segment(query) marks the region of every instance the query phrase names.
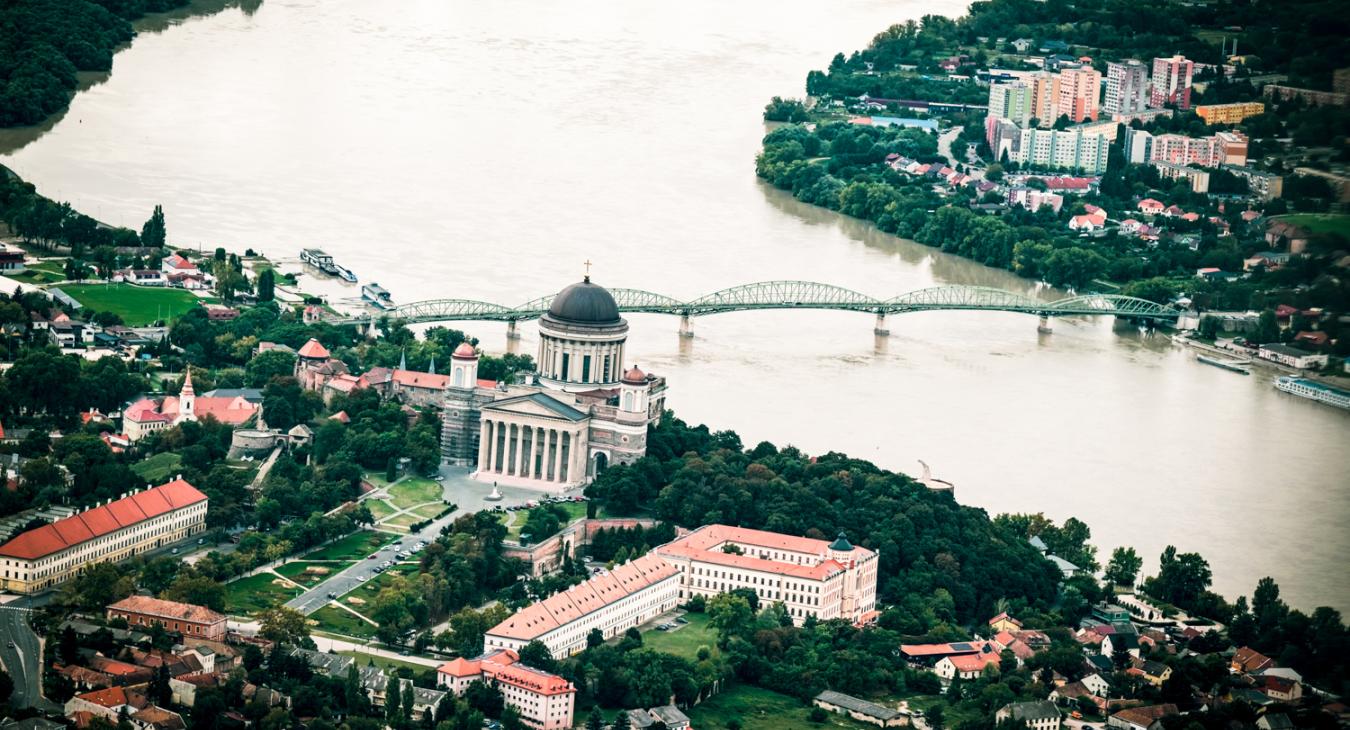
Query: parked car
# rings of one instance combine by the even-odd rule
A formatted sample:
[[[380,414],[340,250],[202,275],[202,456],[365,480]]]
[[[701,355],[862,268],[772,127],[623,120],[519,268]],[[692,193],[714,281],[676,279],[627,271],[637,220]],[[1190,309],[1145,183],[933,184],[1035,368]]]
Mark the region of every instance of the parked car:
[[[372,560],[377,559],[378,555],[373,553],[369,555],[367,559]]]

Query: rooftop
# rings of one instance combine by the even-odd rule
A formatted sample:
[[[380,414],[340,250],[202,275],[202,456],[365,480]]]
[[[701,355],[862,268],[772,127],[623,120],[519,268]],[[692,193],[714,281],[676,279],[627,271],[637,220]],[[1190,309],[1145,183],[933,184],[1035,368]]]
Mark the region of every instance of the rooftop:
[[[202,606],[159,599],[148,596],[135,595],[109,605],[108,610],[138,613],[163,618],[167,618],[198,623],[216,623],[226,619],[223,615]]]
[[[98,537],[109,534],[154,517],[207,500],[205,495],[183,479],[176,479],[163,485],[145,490],[23,533],[0,546],[0,555],[29,560],[53,554]]]
[[[846,561],[856,561],[875,555],[872,551],[849,544],[849,550],[836,549],[833,545],[822,540],[717,524],[702,526],[685,536],[655,549],[658,554],[734,567],[816,580],[823,580],[845,569],[845,565],[834,559],[832,553],[847,553]],[[810,562],[801,563],[756,556],[756,551],[765,556],[769,550],[798,554]],[[740,555],[721,552],[725,544],[733,544],[742,548],[745,553]],[[842,547],[846,540],[841,543],[837,539],[835,544]]]
[[[899,712],[871,702],[830,690],[826,690],[815,696],[815,700],[860,713],[885,722],[900,716]]]
[[[485,633],[490,635],[522,640],[533,640],[557,628],[625,597],[645,587],[675,575],[675,568],[654,554],[649,554],[613,569],[606,575],[599,575],[524,608]]]

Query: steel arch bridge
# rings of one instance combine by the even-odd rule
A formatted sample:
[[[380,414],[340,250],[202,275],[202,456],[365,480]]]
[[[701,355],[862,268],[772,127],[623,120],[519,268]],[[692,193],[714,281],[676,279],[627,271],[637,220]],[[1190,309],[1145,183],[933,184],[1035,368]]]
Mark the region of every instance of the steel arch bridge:
[[[1001,311],[1031,314],[1046,319],[1051,317],[1108,315],[1151,320],[1175,320],[1182,313],[1173,307],[1123,295],[1095,294],[1075,296],[1053,301],[1037,300],[1022,294],[991,288],[967,286],[940,286],[913,291],[883,300],[846,288],[817,282],[776,280],[734,286],[686,301],[647,291],[621,288],[610,289],[621,312],[678,315],[686,321],[691,317],[739,311],[779,309],[819,309],[872,313],[881,318],[890,314],[930,311]],[[546,295],[515,306],[465,299],[435,299],[404,304],[385,311],[384,316],[413,323],[448,321],[499,321],[514,322],[538,318],[546,313],[554,295]],[[372,321],[369,315],[342,320],[334,320],[334,324],[360,324]]]

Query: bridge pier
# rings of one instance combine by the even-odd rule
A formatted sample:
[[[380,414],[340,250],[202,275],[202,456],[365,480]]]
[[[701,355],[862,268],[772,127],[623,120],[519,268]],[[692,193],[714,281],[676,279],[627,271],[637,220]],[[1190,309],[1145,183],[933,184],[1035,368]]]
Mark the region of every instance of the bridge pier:
[[[695,335],[692,330],[690,315],[686,314],[681,314],[679,334],[681,338],[691,338]]]
[[[1041,314],[1039,318],[1039,324],[1038,322],[1037,332],[1043,334],[1048,334],[1052,333],[1052,328],[1050,327],[1048,315]]]
[[[507,324],[507,331],[506,336],[508,340],[520,340],[520,335],[517,329],[517,320],[509,320]]]
[[[876,321],[874,327],[874,335],[879,336],[889,336],[890,332],[886,325],[886,314],[879,312],[876,316]]]

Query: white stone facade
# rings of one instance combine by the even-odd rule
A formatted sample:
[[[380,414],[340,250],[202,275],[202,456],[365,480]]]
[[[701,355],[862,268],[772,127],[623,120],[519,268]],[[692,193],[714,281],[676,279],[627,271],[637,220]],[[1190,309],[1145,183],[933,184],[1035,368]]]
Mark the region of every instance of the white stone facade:
[[[852,546],[842,536],[832,544],[825,541],[721,525],[708,525],[653,551],[679,571],[681,601],[697,596],[709,597],[737,589],[753,589],[762,604],[782,602],[794,622],[799,625],[810,615],[822,620],[837,619],[856,620],[876,607],[877,553],[864,548]],[[728,545],[740,553],[727,553]]]

